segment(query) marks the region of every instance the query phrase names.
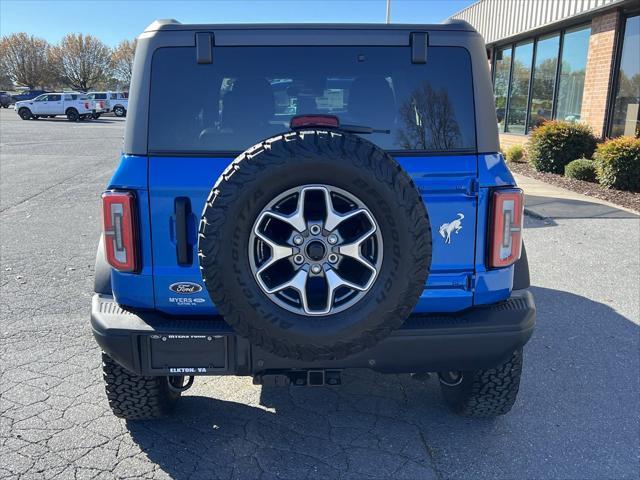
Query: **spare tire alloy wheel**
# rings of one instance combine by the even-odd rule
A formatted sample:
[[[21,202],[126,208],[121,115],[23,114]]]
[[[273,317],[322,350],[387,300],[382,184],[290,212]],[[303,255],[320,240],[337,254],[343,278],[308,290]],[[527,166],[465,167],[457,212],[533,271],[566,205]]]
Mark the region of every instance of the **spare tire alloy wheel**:
[[[294,313],[310,315],[324,315],[337,313],[350,307],[362,299],[374,283],[383,260],[383,240],[378,224],[366,206],[353,195],[344,190],[327,185],[306,185],[291,189],[279,195],[264,208],[254,224],[249,242],[249,259],[253,275],[265,294],[278,305]],[[342,213],[337,211],[334,203],[340,205]]]
[[[308,361],[323,359],[339,359],[370,348],[400,326],[412,311],[424,288],[431,260],[431,233],[426,209],[421,196],[408,175],[388,153],[360,137],[348,133],[311,130],[284,134],[266,140],[243,152],[219,177],[204,208],[199,233],[200,266],[207,289],[217,308],[236,332],[261,348],[280,356]]]

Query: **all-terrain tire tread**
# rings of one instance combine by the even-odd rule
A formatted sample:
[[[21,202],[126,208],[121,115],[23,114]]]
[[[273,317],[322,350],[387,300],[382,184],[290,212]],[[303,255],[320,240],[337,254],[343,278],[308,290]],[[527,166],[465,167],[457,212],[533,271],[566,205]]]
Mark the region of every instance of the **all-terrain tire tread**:
[[[442,385],[443,392],[445,400],[454,412],[464,416],[478,418],[488,418],[506,414],[510,411],[514,404],[518,393],[523,363],[523,354],[522,349],[517,349],[507,361],[494,368],[463,373],[463,380],[461,384],[453,387]]]
[[[105,353],[102,353],[103,375],[106,393],[110,407],[116,417],[131,420],[142,420],[158,418],[168,415],[173,409],[180,394],[169,389],[166,377],[140,376],[126,370]]]

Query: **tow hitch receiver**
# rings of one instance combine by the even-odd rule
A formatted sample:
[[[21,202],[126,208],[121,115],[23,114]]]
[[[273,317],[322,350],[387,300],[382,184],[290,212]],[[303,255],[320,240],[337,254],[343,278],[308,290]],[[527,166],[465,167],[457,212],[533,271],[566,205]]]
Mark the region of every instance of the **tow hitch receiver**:
[[[296,386],[337,386],[341,385],[341,370],[304,370],[302,371],[279,371],[269,372],[269,371],[258,374],[253,377],[253,384],[265,386],[287,386],[291,385]]]

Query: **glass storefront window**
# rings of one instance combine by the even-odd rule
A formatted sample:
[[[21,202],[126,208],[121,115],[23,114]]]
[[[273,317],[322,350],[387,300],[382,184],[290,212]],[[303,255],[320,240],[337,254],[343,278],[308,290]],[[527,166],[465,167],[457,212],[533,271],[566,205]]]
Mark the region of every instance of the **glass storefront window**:
[[[614,137],[622,135],[640,136],[640,16],[633,16],[626,20],[620,64],[617,80],[617,86],[611,123],[610,136]]]
[[[556,113],[555,118],[568,121],[579,121],[581,117],[581,111],[590,34],[590,27],[582,27],[578,29],[568,30],[564,36],[560,66],[560,72]]]
[[[504,131],[504,123],[506,112],[506,105],[512,54],[512,47],[497,50],[494,65],[494,93],[496,109],[496,113],[499,129],[500,131]]]
[[[553,101],[559,46],[559,34],[548,37],[539,39],[536,47],[535,60],[531,93],[531,100],[528,129],[534,128],[551,119],[553,111]]]
[[[548,120],[580,121],[591,26],[581,26],[566,30],[564,34],[555,33],[496,49],[494,65],[494,93],[499,131],[524,134]],[[620,98],[613,123],[628,122],[627,117],[634,118],[632,127],[638,122],[636,111],[638,103],[639,64],[638,43],[640,33],[639,16],[629,18],[630,23],[637,22],[629,27],[629,36],[635,35],[628,43],[633,45],[625,50],[620,68],[626,72],[621,77],[619,93]],[[612,126],[612,130],[626,127]]]
[[[509,93],[507,120],[507,131],[514,133],[525,133],[525,124],[531,74],[531,69],[533,53],[533,40],[528,42],[517,44],[514,51],[513,69]]]

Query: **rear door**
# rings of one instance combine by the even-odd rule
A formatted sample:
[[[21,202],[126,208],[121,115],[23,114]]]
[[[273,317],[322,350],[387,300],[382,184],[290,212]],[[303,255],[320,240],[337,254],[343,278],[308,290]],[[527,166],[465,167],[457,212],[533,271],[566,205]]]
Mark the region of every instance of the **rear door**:
[[[426,64],[412,63],[407,33],[407,46],[344,46],[214,47],[213,63],[197,64],[195,47],[161,48],[154,53],[151,75],[149,123],[149,196],[152,231],[156,308],[175,313],[210,313],[215,311],[202,282],[197,259],[197,228],[204,203],[215,181],[237,154],[263,139],[287,130],[291,116],[305,114],[336,114],[342,123],[363,125],[390,131],[365,137],[391,153],[412,177],[429,211],[433,241],[433,255],[431,273],[418,306],[418,311],[456,311],[472,305],[477,206],[477,162],[471,61],[467,50],[457,47],[430,47]],[[234,88],[251,83],[251,93],[234,94]]]

